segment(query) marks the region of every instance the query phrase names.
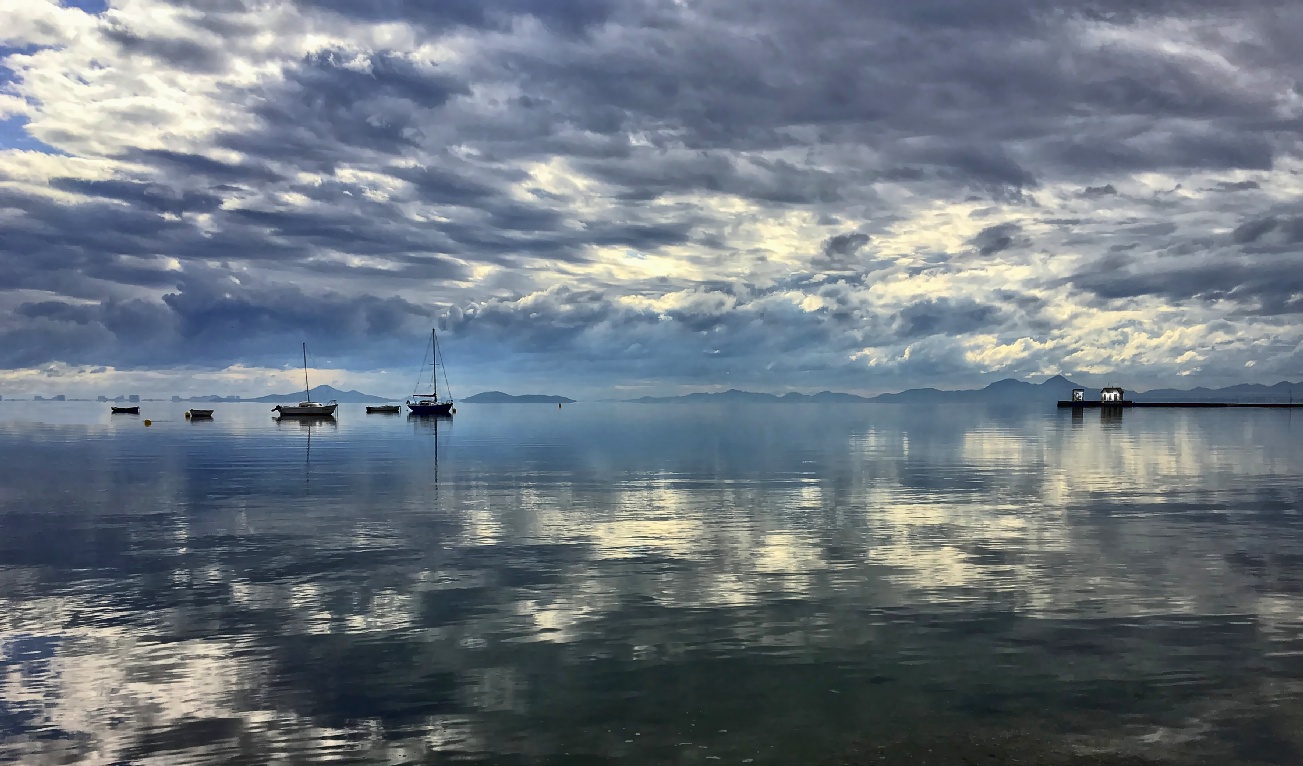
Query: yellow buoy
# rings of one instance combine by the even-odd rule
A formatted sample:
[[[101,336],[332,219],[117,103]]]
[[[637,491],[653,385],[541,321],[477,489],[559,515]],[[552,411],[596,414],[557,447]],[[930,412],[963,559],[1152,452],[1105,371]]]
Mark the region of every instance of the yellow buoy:
[[[456,414],[457,411],[456,408],[452,408],[451,412],[454,414]]]
[[[186,419],[190,419],[192,416],[190,411],[186,411],[185,416]]]
[[[152,421],[148,419],[147,418],[144,422],[144,426],[148,427],[152,425]]]

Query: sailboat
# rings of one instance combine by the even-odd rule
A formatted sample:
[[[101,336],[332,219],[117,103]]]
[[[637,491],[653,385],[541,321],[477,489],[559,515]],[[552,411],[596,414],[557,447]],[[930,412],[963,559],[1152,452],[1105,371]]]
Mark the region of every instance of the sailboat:
[[[334,400],[327,403],[319,403],[311,401],[310,390],[308,379],[306,351],[306,343],[303,343],[303,356],[305,383],[305,400],[295,405],[279,405],[273,408],[273,412],[278,412],[280,416],[307,417],[332,417],[338,405]]]
[[[431,360],[431,380],[429,386],[430,393],[421,393],[425,367],[423,363],[413,395],[406,403],[412,414],[419,416],[452,416],[454,403],[451,397],[436,331],[432,328],[430,345],[427,349],[427,354]],[[443,373],[445,383],[443,399],[438,392],[437,379],[440,368],[444,368]]]

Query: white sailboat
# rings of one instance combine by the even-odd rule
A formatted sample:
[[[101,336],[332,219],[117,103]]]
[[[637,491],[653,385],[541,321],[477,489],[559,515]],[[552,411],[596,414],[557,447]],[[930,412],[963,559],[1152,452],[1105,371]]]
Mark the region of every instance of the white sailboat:
[[[303,343],[303,352],[304,371],[305,381],[305,400],[295,405],[278,405],[272,409],[281,416],[304,417],[332,417],[338,405],[334,400],[326,403],[311,402],[310,389],[308,378],[306,352],[306,343]]]

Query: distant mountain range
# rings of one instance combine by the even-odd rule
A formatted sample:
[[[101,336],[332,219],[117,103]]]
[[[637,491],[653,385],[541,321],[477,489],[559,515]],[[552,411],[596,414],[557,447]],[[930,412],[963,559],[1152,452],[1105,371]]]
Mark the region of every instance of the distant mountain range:
[[[575,400],[560,396],[535,394],[519,395],[512,395],[499,391],[487,391],[466,398],[460,401],[467,403],[574,403]]]
[[[1270,386],[1255,384],[1242,384],[1216,389],[1201,387],[1188,390],[1168,389],[1160,389],[1148,391],[1142,393],[1128,394],[1127,398],[1137,402],[1156,401],[1189,402],[1206,401],[1249,402],[1283,402],[1303,399],[1303,382],[1297,383],[1283,381]]]
[[[652,404],[707,402],[788,404],[809,403],[881,403],[914,404],[977,403],[986,404],[1048,404],[1069,399],[1073,388],[1086,388],[1088,400],[1098,399],[1098,390],[1074,382],[1061,375],[1056,375],[1039,384],[1013,379],[1000,380],[980,389],[954,390],[920,388],[868,397],[847,393],[825,391],[814,394],[790,393],[780,395],[734,390],[715,393],[698,393],[669,397],[644,397],[625,401]],[[1303,383],[1281,382],[1273,385],[1241,384],[1220,388],[1160,389],[1143,392],[1127,390],[1126,399],[1139,402],[1165,401],[1170,402],[1224,401],[1233,402],[1283,402],[1295,399],[1303,400]],[[512,395],[499,391],[487,391],[459,400],[466,403],[575,403],[573,399],[561,396],[536,394]],[[311,400],[372,404],[396,401],[355,391],[343,391],[324,385],[311,389]],[[302,391],[238,400],[259,403],[281,403],[302,401]],[[189,401],[232,401],[236,398],[197,397]]]
[[[637,403],[677,403],[710,402],[781,403],[862,403],[873,401],[872,399],[852,394],[826,391],[811,395],[792,392],[781,396],[765,393],[756,393],[733,389],[728,391],[716,393],[696,393],[672,397],[654,397],[648,396],[626,401]]]
[[[923,404],[968,403],[995,404],[1048,404],[1069,399],[1073,388],[1086,388],[1088,399],[1098,399],[1098,390],[1073,382],[1059,374],[1039,384],[1010,379],[995,382],[981,389],[957,390],[941,390],[933,388],[914,389],[870,397],[826,391],[811,395],[792,393],[780,395],[733,390],[717,393],[696,393],[672,397],[644,397],[627,401],[638,403],[736,402],[741,403],[878,403]],[[1126,392],[1129,400],[1143,402],[1165,401],[1170,402],[1215,401],[1245,402],[1288,401],[1296,396],[1303,400],[1303,383],[1282,382],[1271,386],[1243,384],[1217,389],[1201,387],[1190,390],[1162,389],[1144,392]],[[1290,391],[1297,387],[1296,395]]]
[[[359,403],[370,404],[391,402],[391,400],[366,394],[355,390],[347,391],[342,391],[327,385],[320,385],[311,389],[309,397],[311,401],[326,402],[333,400],[342,403]],[[266,403],[281,403],[288,402],[295,403],[303,401],[303,392],[298,392],[283,394],[276,394],[255,398],[240,400],[245,402]]]
[[[934,404],[947,403],[990,403],[1005,404],[1028,403],[1049,403],[1070,399],[1072,388],[1089,388],[1074,382],[1061,375],[1056,375],[1039,384],[1011,379],[998,380],[981,389],[948,391],[932,388],[912,389],[892,394],[884,394],[874,397],[868,401],[886,403]]]

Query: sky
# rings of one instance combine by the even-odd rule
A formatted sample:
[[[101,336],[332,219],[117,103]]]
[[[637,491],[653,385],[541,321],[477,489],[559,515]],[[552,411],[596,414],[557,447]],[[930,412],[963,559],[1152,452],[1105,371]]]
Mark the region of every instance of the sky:
[[[454,395],[489,389],[600,398],[717,390],[885,392],[918,386],[957,388],[1054,375],[1136,389],[1274,381],[1303,377],[1303,169],[1302,5],[1293,0],[802,0],[176,0],[0,0],[0,296],[0,395],[121,393],[260,394],[295,386],[305,341],[315,381],[392,396],[411,392],[431,327],[438,327]]]

